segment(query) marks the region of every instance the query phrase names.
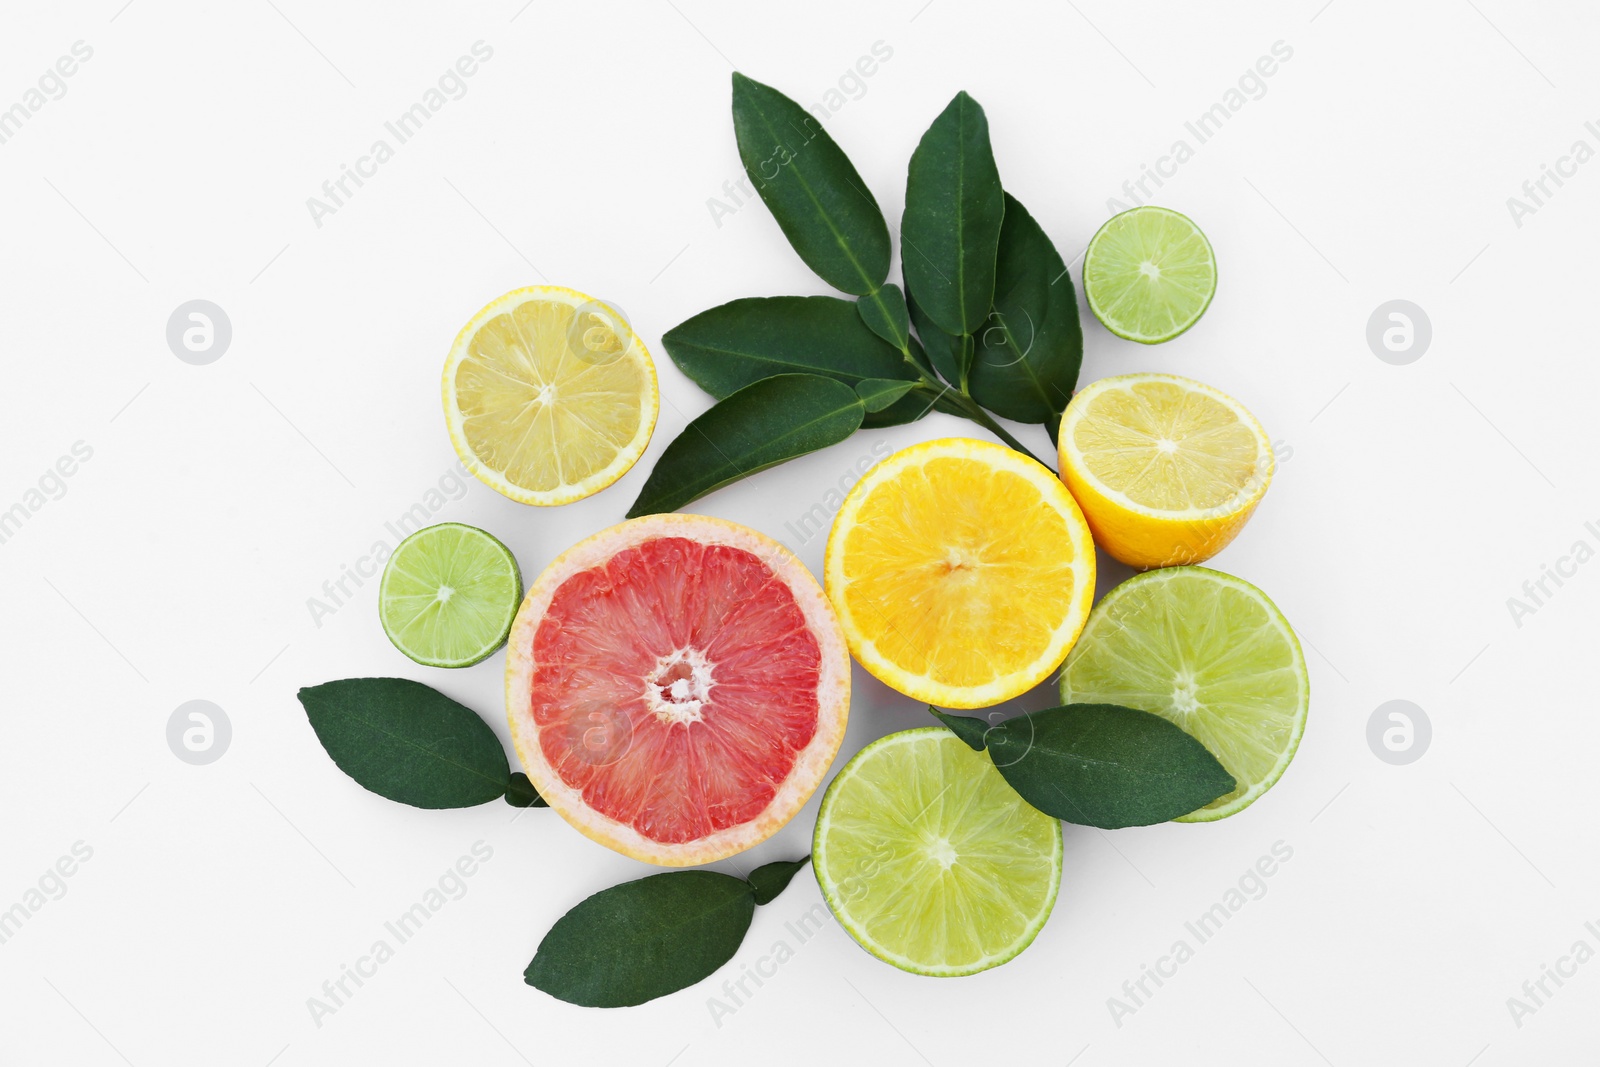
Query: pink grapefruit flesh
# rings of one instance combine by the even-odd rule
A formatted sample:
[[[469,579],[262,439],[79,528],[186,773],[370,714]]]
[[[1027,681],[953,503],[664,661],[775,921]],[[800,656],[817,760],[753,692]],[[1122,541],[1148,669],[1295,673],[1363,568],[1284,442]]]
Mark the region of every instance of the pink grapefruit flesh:
[[[652,515],[622,523],[581,542],[555,560],[529,589],[508,639],[507,704],[513,739],[527,774],[550,806],[587,836],[634,858],[666,865],[698,865],[735,854],[769,837],[801,808],[819,784],[843,739],[849,700],[849,660],[842,629],[815,579],[787,549],[754,530],[708,516]]]

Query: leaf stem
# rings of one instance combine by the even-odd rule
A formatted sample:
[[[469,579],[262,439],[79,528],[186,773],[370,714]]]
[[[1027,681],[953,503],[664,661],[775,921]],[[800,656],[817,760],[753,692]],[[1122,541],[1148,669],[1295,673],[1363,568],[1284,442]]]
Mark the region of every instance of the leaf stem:
[[[956,401],[968,418],[993,434],[1010,447],[1044,466],[1053,473],[1056,473],[1054,468],[1034,454],[997,422],[964,391]]]
[[[1014,450],[1021,453],[1055,473],[1055,469],[1034,454],[997,422],[964,390],[958,392],[930,377],[912,356],[908,347],[902,351],[905,360],[917,373],[921,381],[921,386],[932,392],[936,401],[949,398],[952,405],[960,409],[958,413],[989,431]]]

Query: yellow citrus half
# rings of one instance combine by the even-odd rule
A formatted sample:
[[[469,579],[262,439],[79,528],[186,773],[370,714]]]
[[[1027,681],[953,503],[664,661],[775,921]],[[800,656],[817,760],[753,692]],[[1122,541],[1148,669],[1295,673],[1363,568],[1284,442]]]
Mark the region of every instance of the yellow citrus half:
[[[1090,384],[1074,396],[1063,415],[1058,439],[1061,476],[1085,514],[1099,546],[1120,561],[1141,568],[1193,564],[1209,559],[1232,541],[1249,518],[1268,487],[1275,466],[1271,444],[1260,424],[1238,401],[1200,382],[1172,375],[1143,373],[1110,377]]]
[[[500,297],[478,312],[456,337],[443,372],[443,404],[452,444],[464,465],[481,481],[514,500],[533,505],[559,505],[587,497],[616,481],[635,463],[648,444],[659,410],[658,384],[652,358],[620,313],[609,305],[567,288],[544,286],[519,289]]]
[[[873,676],[910,697],[949,708],[978,708],[1006,701],[1037,685],[1062,662],[1086,621],[1095,587],[1095,556],[1088,525],[1060,481],[1047,468],[1010,448],[977,440],[949,438],[919,444],[895,453],[868,472],[850,492],[836,517],[826,549],[825,584],[855,657]]]

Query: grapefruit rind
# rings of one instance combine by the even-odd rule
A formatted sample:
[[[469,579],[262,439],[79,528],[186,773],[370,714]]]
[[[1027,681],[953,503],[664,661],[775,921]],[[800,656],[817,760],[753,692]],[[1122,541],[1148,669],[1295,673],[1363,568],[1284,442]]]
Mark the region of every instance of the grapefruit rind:
[[[832,608],[814,577],[791,551],[762,533],[726,520],[690,514],[657,514],[629,520],[597,533],[558,556],[529,588],[513,625],[507,647],[506,681],[507,711],[513,743],[528,777],[551,808],[583,835],[631,858],[666,866],[691,866],[709,863],[737,854],[770,837],[802,808],[822,781],[844,738],[850,698],[850,664],[845,638]],[[681,844],[662,843],[590,807],[580,791],[563,781],[546,760],[527,700],[536,666],[533,654],[535,633],[558,589],[573,575],[599,566],[626,549],[663,537],[683,537],[703,543],[734,547],[752,553],[787,585],[819,645],[818,720],[812,740],[798,753],[790,772],[765,810],[754,819]]]

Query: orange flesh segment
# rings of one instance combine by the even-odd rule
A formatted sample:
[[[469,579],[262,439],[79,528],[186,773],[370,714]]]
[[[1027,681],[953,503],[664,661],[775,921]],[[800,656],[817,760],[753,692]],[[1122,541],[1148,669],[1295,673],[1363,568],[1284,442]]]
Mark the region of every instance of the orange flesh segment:
[[[1073,535],[1064,518],[1025,477],[973,460],[942,456],[900,473],[895,487],[883,487],[863,500],[845,544],[845,560],[861,561],[859,574],[846,567],[844,596],[859,632],[900,669],[953,687],[981,686],[1044,654],[1061,620],[1061,605],[1072,602],[1075,581]]]

